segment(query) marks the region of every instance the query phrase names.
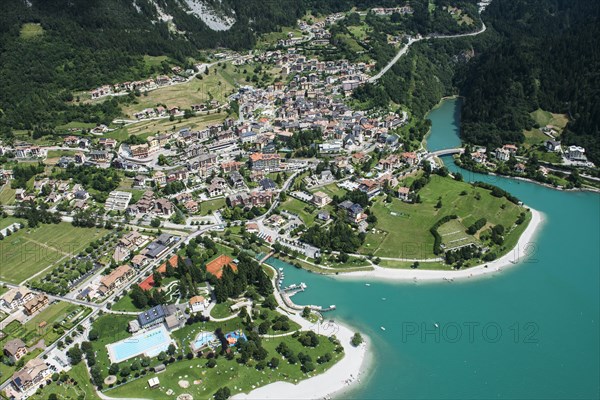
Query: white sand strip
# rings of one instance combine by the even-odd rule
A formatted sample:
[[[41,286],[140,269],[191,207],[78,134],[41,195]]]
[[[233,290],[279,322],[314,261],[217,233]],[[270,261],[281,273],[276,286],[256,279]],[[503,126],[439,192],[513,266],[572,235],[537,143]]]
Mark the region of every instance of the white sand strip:
[[[343,391],[359,381],[367,373],[367,361],[368,341],[357,347],[353,347],[350,342],[354,332],[346,326],[336,322],[333,326],[329,324],[307,326],[308,322],[299,316],[289,316],[295,321],[301,323],[303,330],[307,328],[319,333],[329,335],[333,333],[339,339],[345,350],[343,358],[322,374],[304,380],[296,384],[285,382],[276,382],[256,389],[247,394],[237,394],[231,398],[236,399],[255,399],[259,400],[274,399],[280,400],[287,399],[320,399],[330,397],[335,393]]]

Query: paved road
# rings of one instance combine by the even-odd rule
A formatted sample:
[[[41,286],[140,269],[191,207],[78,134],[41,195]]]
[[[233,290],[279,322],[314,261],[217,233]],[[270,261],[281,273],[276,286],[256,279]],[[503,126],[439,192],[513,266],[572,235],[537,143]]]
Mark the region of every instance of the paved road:
[[[423,40],[434,39],[444,39],[464,37],[471,36],[475,36],[485,32],[486,28],[486,24],[482,23],[482,28],[478,31],[469,33],[453,35],[445,35],[433,34],[420,38],[410,38],[407,44],[403,46],[392,60],[378,73],[369,79],[368,82],[371,83],[375,82],[379,79],[409,50],[410,46],[416,42]]]

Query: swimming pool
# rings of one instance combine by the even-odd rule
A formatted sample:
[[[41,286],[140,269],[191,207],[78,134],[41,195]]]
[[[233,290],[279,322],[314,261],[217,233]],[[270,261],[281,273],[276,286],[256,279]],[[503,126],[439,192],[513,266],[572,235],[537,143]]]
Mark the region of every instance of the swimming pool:
[[[118,363],[141,354],[151,357],[158,355],[161,352],[167,350],[172,341],[171,337],[165,328],[162,326],[155,329],[131,336],[131,337],[106,346],[111,362]]]
[[[217,337],[211,332],[209,332],[203,331],[198,333],[194,341],[191,343],[193,351],[196,351],[200,349],[211,342],[216,341]]]

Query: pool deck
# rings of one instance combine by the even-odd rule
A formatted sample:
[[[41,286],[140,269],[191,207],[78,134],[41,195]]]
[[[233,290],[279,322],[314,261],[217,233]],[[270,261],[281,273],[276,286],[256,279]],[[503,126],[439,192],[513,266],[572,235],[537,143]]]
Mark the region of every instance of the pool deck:
[[[108,355],[111,363],[119,363],[124,361],[144,354],[150,357],[158,355],[161,351],[165,351],[170,344],[176,344],[165,327],[161,324],[160,326],[143,332],[141,332],[124,339],[117,342],[106,345]],[[162,334],[167,340],[155,345],[151,347],[145,347],[139,352],[130,354],[126,357],[118,358],[114,347],[120,345],[127,343],[137,343],[140,341],[144,340],[144,336],[146,336],[150,333],[158,332],[162,332]]]

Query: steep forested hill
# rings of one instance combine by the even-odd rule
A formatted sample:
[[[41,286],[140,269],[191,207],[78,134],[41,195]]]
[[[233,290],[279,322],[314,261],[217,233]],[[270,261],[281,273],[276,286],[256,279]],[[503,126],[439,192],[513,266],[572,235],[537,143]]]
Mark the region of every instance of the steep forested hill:
[[[143,55],[158,56],[166,55],[184,64],[189,56],[198,57],[198,49],[224,47],[239,50],[253,47],[258,33],[279,29],[280,25],[292,25],[304,12],[304,2],[295,0],[281,0],[266,2],[255,0],[3,0],[0,4],[0,128],[5,136],[10,129],[31,129],[53,125],[76,116],[82,120],[113,115],[117,108],[116,99],[99,106],[67,106],[65,101],[72,97],[71,91],[89,89],[102,84],[145,77],[154,72],[162,72],[161,66],[148,65],[143,62]],[[228,16],[233,23],[227,30],[212,30],[189,6],[203,3],[214,16]]]
[[[571,119],[562,138],[567,144],[576,143],[587,148],[588,154],[597,164],[600,160],[600,2],[585,0],[494,0],[483,16],[494,40],[481,47],[479,54],[470,64],[463,76],[462,91],[466,99],[462,117],[462,133],[465,140],[473,143],[497,145],[503,143],[524,141],[522,130],[531,128],[534,123],[528,113],[539,108],[553,112],[568,114]]]

